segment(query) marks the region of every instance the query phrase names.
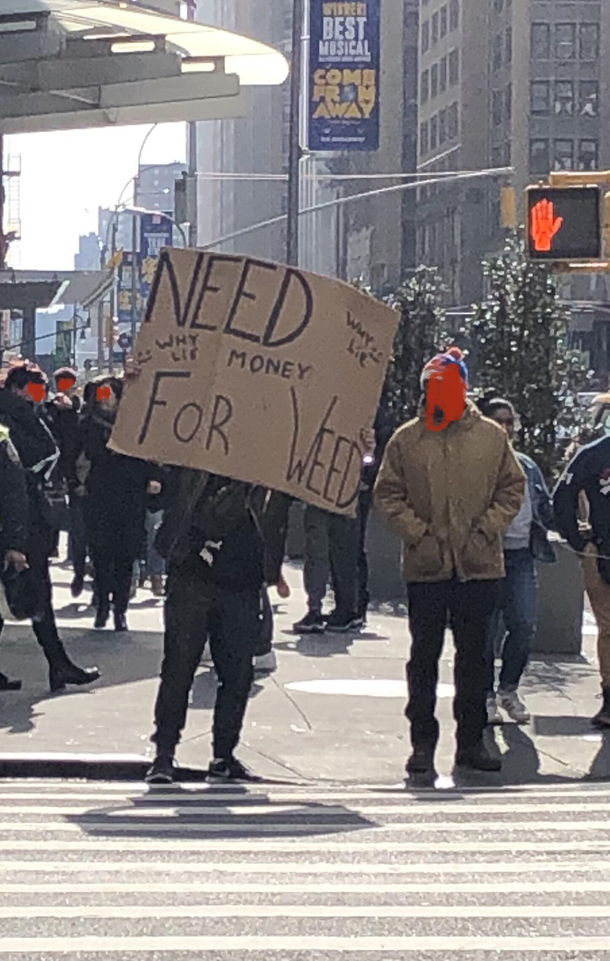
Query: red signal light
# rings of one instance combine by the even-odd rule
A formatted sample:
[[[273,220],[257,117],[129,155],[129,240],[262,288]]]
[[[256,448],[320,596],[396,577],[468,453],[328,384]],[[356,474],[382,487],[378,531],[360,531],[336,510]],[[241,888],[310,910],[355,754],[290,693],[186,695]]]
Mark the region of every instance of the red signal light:
[[[552,248],[553,239],[563,226],[564,221],[562,217],[556,217],[553,202],[546,199],[542,199],[531,208],[530,215],[530,227],[533,249],[538,252],[549,252]]]

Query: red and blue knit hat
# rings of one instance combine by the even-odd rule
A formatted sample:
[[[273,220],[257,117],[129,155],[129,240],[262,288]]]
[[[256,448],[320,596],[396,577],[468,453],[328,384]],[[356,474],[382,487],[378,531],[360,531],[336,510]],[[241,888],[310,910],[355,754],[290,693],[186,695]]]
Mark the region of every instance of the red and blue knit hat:
[[[464,360],[462,350],[456,346],[452,346],[445,352],[436,355],[424,366],[421,377],[422,389],[431,375],[435,373],[440,373],[450,364],[455,364],[459,372],[460,378],[464,385],[468,387],[468,370]]]

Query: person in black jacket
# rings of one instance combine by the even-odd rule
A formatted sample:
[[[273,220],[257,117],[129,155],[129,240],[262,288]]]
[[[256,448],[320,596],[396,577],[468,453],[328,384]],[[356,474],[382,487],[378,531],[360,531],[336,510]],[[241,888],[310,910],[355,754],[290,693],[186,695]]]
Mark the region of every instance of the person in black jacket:
[[[146,494],[159,493],[162,486],[157,479],[158,471],[150,462],[116,453],[107,447],[122,392],[122,382],[116,377],[103,375],[91,382],[86,412],[81,423],[81,448],[87,474],[85,482],[84,514],[95,575],[97,598],[96,628],[101,629],[107,625],[112,597],[115,631],[127,631],[126,617],[134,562],[138,556],[143,535]]]
[[[156,758],[146,777],[149,783],[170,783],[174,777],[174,756],[186,719],[189,692],[209,633],[211,652],[219,682],[213,725],[213,756],[208,775],[210,781],[239,781],[256,779],[233,754],[238,743],[253,677],[253,659],[261,629],[261,591],[266,578],[264,529],[259,514],[266,493],[239,482],[184,468],[172,469],[165,515],[155,546],[168,562],[166,593],[164,653],[160,686],[155,708],[155,728]],[[275,561],[275,578],[280,566]]]
[[[26,557],[28,526],[28,503],[24,472],[19,461],[18,455],[10,439],[10,432],[4,425],[0,425],[0,561],[6,570],[12,568],[20,573],[28,566]],[[4,673],[0,672],[0,691],[17,690],[21,689],[21,681],[9,679]]]
[[[598,629],[598,654],[601,677],[603,702],[600,710],[592,719],[594,726],[610,728],[610,436],[604,436],[582,448],[569,463],[554,492],[554,508],[558,531],[580,556],[586,588]],[[588,523],[580,520],[581,493],[585,494],[589,512]]]
[[[49,557],[53,548],[54,530],[50,518],[49,505],[45,495],[45,487],[57,463],[59,453],[51,432],[38,412],[45,396],[45,380],[41,372],[23,365],[12,369],[7,376],[4,388],[0,390],[0,422],[7,427],[25,473],[25,479],[28,502],[28,527],[25,554],[41,594],[42,617],[33,623],[34,632],[49,664],[49,680],[52,691],[62,690],[66,684],[84,685],[96,680],[101,675],[96,668],[85,670],[72,663],[58,635],[52,603],[52,588],[49,570]]]

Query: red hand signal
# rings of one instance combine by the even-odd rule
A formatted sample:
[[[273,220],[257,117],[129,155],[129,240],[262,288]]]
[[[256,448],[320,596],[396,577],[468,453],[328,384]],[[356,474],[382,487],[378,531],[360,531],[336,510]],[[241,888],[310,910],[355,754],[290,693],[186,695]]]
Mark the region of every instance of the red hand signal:
[[[562,227],[564,222],[562,217],[555,218],[555,212],[553,202],[542,198],[531,210],[530,216],[531,220],[530,227],[531,236],[534,244],[534,249],[538,252],[550,252],[552,248],[552,240]]]

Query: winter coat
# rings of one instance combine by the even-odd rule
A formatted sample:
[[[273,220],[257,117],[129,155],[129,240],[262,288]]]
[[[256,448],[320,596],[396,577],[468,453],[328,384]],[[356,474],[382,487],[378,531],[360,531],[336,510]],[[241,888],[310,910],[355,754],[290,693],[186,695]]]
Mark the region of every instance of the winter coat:
[[[455,576],[461,581],[497,579],[505,575],[502,536],[520,509],[525,489],[525,478],[502,428],[482,415],[469,400],[463,417],[437,433],[426,428],[423,414],[399,428],[388,444],[374,491],[375,504],[391,530],[403,541],[403,572],[406,582],[431,582],[448,580]]]
[[[5,551],[12,550],[26,553],[28,541],[28,501],[26,489],[25,475],[16,451],[10,439],[9,430],[4,426],[0,427],[0,564]]]
[[[105,420],[93,412],[82,418],[80,426],[82,456],[86,464],[85,495],[84,510],[88,536],[91,544],[102,544],[106,546],[117,543],[136,559],[143,539],[147,481],[157,478],[158,470],[148,462],[116,453],[106,446],[112,429],[112,422]]]

